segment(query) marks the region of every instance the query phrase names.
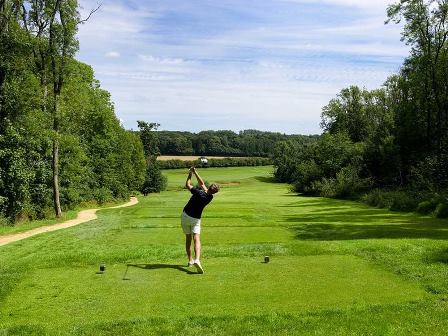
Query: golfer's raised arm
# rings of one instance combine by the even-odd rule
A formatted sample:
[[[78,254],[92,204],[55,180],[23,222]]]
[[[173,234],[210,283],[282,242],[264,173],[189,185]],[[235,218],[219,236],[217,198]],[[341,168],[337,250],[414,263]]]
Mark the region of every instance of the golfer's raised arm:
[[[194,173],[201,188],[206,192],[207,192],[207,188],[202,178],[200,177],[195,168],[193,168],[193,173]]]
[[[189,190],[191,190],[193,187],[192,182],[191,184],[192,170],[190,169],[186,182],[185,187]]]

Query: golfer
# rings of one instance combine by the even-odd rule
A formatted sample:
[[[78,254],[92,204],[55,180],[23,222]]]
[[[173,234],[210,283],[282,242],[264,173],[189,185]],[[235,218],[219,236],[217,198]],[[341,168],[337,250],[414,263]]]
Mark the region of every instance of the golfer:
[[[202,178],[198,174],[195,168],[193,166],[189,171],[188,177],[186,181],[186,188],[191,192],[192,196],[184,208],[181,218],[182,227],[186,237],[186,251],[188,259],[188,267],[194,265],[200,274],[205,273],[200,262],[201,247],[200,236],[201,226],[200,228],[202,211],[213,199],[213,195],[219,191],[219,186],[216,184],[212,184],[207,188]],[[191,180],[193,173],[198,181],[200,188],[194,188],[192,184]],[[194,239],[194,245],[195,259],[192,258],[191,243]]]

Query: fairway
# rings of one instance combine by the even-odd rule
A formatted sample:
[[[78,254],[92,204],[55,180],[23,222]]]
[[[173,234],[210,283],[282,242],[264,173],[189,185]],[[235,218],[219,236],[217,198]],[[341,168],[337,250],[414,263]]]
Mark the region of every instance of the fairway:
[[[447,222],[408,214],[393,213],[351,202],[296,196],[290,192],[287,185],[272,183],[272,167],[246,167],[242,168],[212,168],[200,170],[205,181],[221,183],[221,191],[204,211],[202,234],[204,275],[196,274],[195,269],[186,267],[183,232],[180,226],[180,213],[190,194],[182,188],[186,178],[186,170],[164,171],[169,180],[168,191],[139,198],[139,203],[132,207],[99,211],[97,220],[67,229],[33,237],[0,248],[0,335],[139,335],[178,334],[232,335],[349,334],[395,335],[420,334],[443,335],[448,325],[444,317],[447,308]],[[96,274],[101,262],[106,262],[106,273]],[[262,262],[265,255],[270,255],[270,263]]]

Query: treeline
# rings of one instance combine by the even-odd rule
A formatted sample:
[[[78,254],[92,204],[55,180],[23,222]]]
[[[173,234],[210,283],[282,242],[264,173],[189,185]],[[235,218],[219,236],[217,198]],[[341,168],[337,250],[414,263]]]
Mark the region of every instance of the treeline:
[[[314,138],[318,136],[290,135],[272,132],[266,132],[255,130],[245,130],[238,133],[228,130],[220,131],[204,131],[197,133],[170,131],[157,131],[159,142],[158,144],[161,155],[200,155],[237,156],[262,157],[267,157],[272,156],[276,142],[285,141],[291,139],[305,139]]]
[[[79,17],[77,1],[45,0],[22,1],[0,0],[0,222],[13,223],[18,220],[43,218],[53,214],[60,216],[62,210],[67,210],[82,202],[94,200],[101,203],[128,197],[133,192],[153,182],[147,174],[156,174],[149,169],[140,134],[124,130],[115,114],[109,93],[101,88],[90,66],[76,61],[74,56],[79,44],[76,38],[77,26],[84,21]]]
[[[232,158],[229,157],[221,159],[208,159],[208,162],[206,164],[202,164],[200,160],[168,160],[158,161],[158,164],[161,169],[170,169],[189,168],[193,166],[206,168],[213,167],[231,167],[254,166],[262,166],[271,165],[273,161],[269,158],[257,157],[250,157]]]
[[[275,176],[278,180],[292,183],[297,192],[330,197],[351,198],[360,198],[372,205],[390,208],[394,210],[417,211],[443,217],[448,217],[448,69],[447,19],[448,7],[445,2],[411,0],[388,6],[389,21],[404,22],[403,40],[411,47],[411,51],[398,74],[391,76],[380,89],[370,91],[353,86],[343,90],[323,108],[321,125],[325,134],[315,142],[304,144],[299,141],[289,141],[278,144],[274,156],[276,168]]]

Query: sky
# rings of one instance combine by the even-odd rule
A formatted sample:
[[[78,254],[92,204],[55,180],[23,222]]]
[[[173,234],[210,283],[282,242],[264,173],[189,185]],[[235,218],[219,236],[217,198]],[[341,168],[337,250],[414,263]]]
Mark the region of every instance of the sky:
[[[80,26],[78,35],[80,46],[77,58],[93,67],[96,78],[100,80],[102,88],[110,92],[116,113],[126,129],[137,129],[137,120],[160,123],[160,130],[176,130],[197,132],[203,130],[234,130],[254,129],[292,134],[321,134],[319,125],[322,108],[344,88],[353,84],[370,89],[379,88],[390,75],[397,72],[409,50],[400,40],[401,28],[393,24],[385,25],[387,4],[392,0],[136,0],[100,0],[101,6],[86,23]],[[93,0],[79,0],[83,19],[98,4]]]

